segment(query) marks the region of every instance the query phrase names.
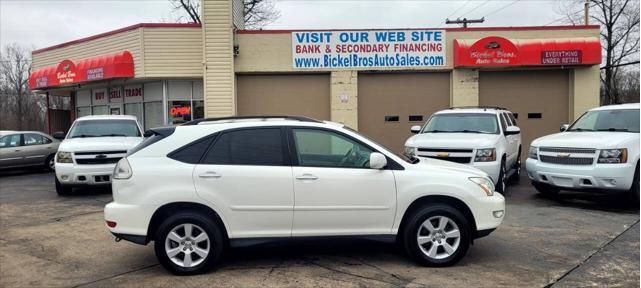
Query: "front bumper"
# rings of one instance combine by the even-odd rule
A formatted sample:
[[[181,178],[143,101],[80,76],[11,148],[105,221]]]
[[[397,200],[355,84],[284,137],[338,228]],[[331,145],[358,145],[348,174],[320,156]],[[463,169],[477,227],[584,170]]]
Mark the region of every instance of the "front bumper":
[[[551,185],[562,189],[583,190],[587,191],[596,189],[608,191],[619,190],[629,190],[632,184],[636,167],[635,164],[630,163],[618,164],[599,164],[575,166],[544,163],[538,160],[530,158],[526,160],[526,168],[528,176],[531,180]]]
[[[55,162],[55,173],[59,182],[65,185],[106,185],[110,184],[113,171],[116,164],[88,165],[80,165],[73,163],[59,163]]]
[[[115,227],[106,226],[112,234],[117,234],[147,237],[148,226],[153,215],[157,208],[153,206],[123,204],[112,202],[106,205],[104,209],[104,217],[106,221],[116,222]],[[121,238],[128,239],[123,237]]]
[[[499,192],[494,192],[493,196],[487,196],[476,198],[477,202],[471,203],[475,207],[469,207],[473,210],[477,231],[492,230],[496,229],[502,222],[505,217],[505,198]]]

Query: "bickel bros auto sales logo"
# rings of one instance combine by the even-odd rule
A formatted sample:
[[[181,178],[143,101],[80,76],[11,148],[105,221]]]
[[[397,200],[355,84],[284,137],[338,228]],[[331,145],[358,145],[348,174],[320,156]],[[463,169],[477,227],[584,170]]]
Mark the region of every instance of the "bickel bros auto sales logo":
[[[59,64],[56,73],[56,77],[59,83],[62,84],[69,83],[73,83],[76,76],[76,67],[74,63],[69,60],[65,60]]]
[[[497,37],[487,37],[495,39],[487,39],[485,43],[483,39],[474,44],[470,50],[470,58],[474,61],[476,65],[506,65],[513,64],[512,62],[516,61],[517,55],[517,50],[513,43]],[[484,43],[478,43],[483,41]]]

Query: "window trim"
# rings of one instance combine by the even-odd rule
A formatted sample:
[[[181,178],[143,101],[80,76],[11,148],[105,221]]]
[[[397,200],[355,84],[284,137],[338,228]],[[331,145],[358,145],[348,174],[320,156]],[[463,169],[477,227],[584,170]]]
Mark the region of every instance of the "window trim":
[[[250,127],[246,127],[234,128],[218,131],[217,132],[207,136],[206,137],[217,134],[211,142],[205,152],[201,156],[197,164],[200,165],[213,165],[236,166],[260,166],[283,167],[292,167],[292,158],[289,153],[288,140],[286,134],[286,130],[284,126],[252,126]],[[280,130],[282,147],[283,165],[243,164],[217,164],[203,163],[205,157],[211,150],[224,134],[231,133],[239,131],[248,130],[257,130],[260,129],[276,129]],[[184,145],[186,146],[190,144]]]
[[[289,153],[292,157],[291,158],[292,167],[324,168],[338,169],[367,169],[371,170],[373,168],[365,167],[348,167],[326,166],[303,166],[298,163],[298,157],[294,157],[294,155],[297,155],[297,151],[293,131],[295,129],[317,130],[335,133],[342,136],[363,146],[375,152],[383,154],[387,160],[387,165],[381,170],[404,170],[405,168],[392,159],[385,153],[381,152],[370,145],[351,136],[344,132],[326,128],[322,127],[306,126],[286,126],[289,143]]]

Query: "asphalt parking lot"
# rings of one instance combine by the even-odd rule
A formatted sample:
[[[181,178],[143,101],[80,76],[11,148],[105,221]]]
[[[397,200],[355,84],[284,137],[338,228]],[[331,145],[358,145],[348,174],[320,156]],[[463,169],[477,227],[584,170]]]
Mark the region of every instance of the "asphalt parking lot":
[[[499,286],[556,287],[614,286],[623,287],[639,287],[639,213],[637,205],[629,205],[617,197],[600,196],[571,193],[553,199],[538,196],[525,178],[516,186],[511,186],[507,199],[507,216],[502,225],[490,236],[477,240],[463,260],[457,266],[446,268],[423,268],[406,258],[391,244],[363,241],[348,241],[289,246],[244,248],[230,251],[221,265],[208,274],[188,277],[173,276],[160,267],[154,255],[152,245],[145,247],[123,241],[117,244],[104,226],[102,208],[112,199],[108,191],[85,190],[74,196],[58,197],[55,192],[53,174],[35,171],[0,171],[0,287],[53,287],[62,286],[85,287],[233,286],[239,287],[274,286],[307,287],[311,286],[420,287],[495,287]]]

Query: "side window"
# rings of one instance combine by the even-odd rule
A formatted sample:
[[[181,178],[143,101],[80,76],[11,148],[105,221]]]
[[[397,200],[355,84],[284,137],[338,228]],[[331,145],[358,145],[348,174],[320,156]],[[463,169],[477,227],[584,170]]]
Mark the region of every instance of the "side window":
[[[203,155],[207,150],[211,142],[215,137],[215,134],[198,140],[187,145],[169,154],[168,157],[173,159],[179,161],[192,164],[197,164]],[[153,135],[152,137],[149,139],[153,139]],[[147,143],[147,140],[143,141]]]
[[[42,136],[43,140],[44,145],[45,144],[49,144],[53,142],[54,141],[50,139],[50,138]]]
[[[503,132],[505,131],[507,127],[507,123],[504,115],[502,114],[504,113],[499,113],[501,122],[501,125]]]
[[[365,168],[368,168],[369,156],[374,151],[352,139],[330,131],[311,129],[293,129],[293,136],[296,148],[298,162],[300,166],[325,167]]]
[[[24,143],[25,146],[36,145],[40,145],[44,144],[44,141],[42,136],[38,134],[28,133],[27,134],[23,134],[24,140],[23,139]]]
[[[228,132],[224,133],[218,138],[201,163],[206,164],[231,165],[252,165],[275,166],[282,166],[287,165],[284,156],[284,148],[282,134],[280,128],[264,128],[260,129],[246,129]]]
[[[8,135],[1,138],[0,139],[0,148],[16,147],[20,146],[20,134],[16,134],[12,135]]]
[[[512,125],[517,126],[518,126],[518,124],[514,115],[512,114],[514,113],[507,113],[508,116],[512,123]]]

